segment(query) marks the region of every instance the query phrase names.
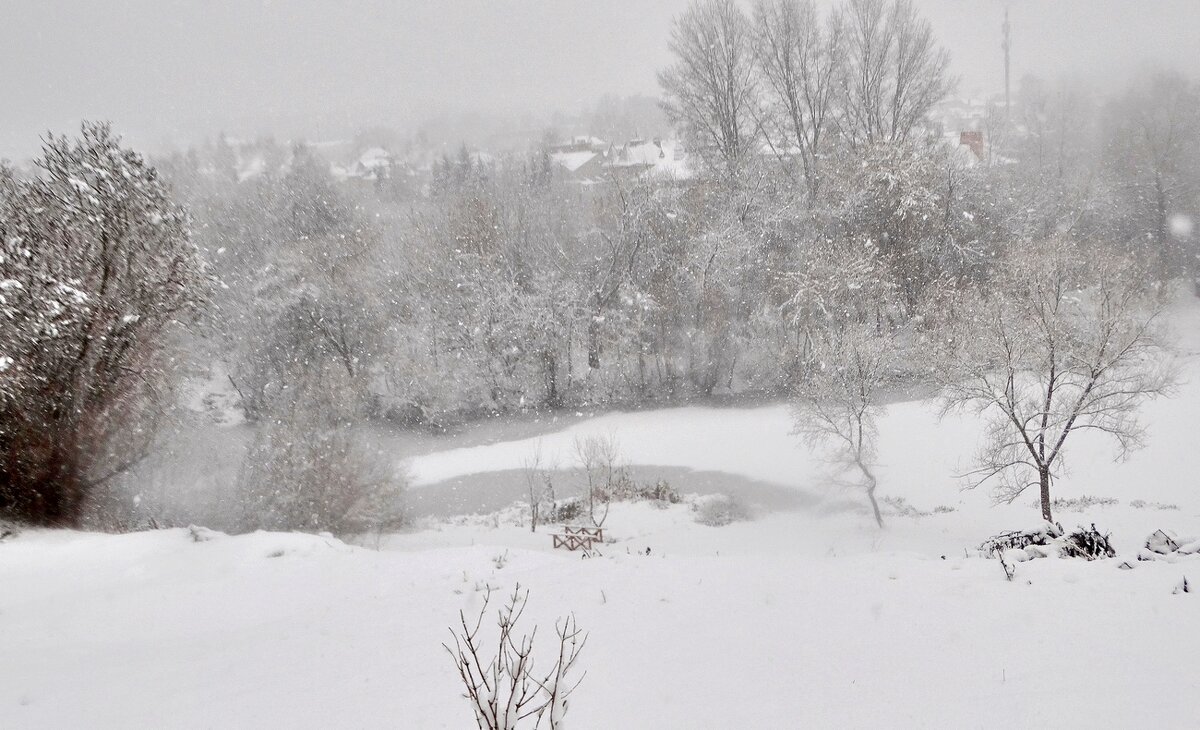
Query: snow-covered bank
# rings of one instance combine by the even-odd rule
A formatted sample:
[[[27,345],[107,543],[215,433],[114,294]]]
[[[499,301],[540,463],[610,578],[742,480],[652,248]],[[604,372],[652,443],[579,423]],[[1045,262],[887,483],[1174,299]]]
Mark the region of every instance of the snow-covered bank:
[[[679,467],[723,473],[841,499],[847,495],[832,488],[828,467],[793,436],[791,418],[786,405],[746,409],[684,408],[600,416],[543,437],[450,450],[414,457],[408,462],[417,491],[426,486],[471,475],[521,469],[525,461],[540,450],[543,465],[568,469],[575,465],[573,449],[576,437],[613,435],[625,460],[652,475],[654,466]],[[1142,414],[1147,427],[1147,446],[1122,462],[1114,462],[1112,445],[1098,434],[1077,433],[1067,448],[1068,473],[1055,482],[1055,497],[1105,496],[1125,501],[1144,499],[1200,509],[1200,494],[1191,475],[1200,473],[1200,449],[1195,448],[1195,410],[1200,401],[1200,379],[1182,383],[1177,396],[1147,403]],[[977,418],[956,413],[939,420],[933,403],[910,402],[890,405],[880,425],[879,487],[882,494],[902,497],[927,510],[939,505],[969,505],[983,510],[992,501],[986,489],[964,492],[958,475],[968,469],[981,433]]]
[[[794,434],[790,409],[783,404],[750,408],[690,407],[608,414],[573,422],[562,430],[531,437],[419,454],[406,460],[415,490],[474,476],[476,481],[494,473],[521,469],[536,453],[543,468],[568,470],[576,466],[575,440],[594,436],[614,439],[624,461],[651,477],[658,467],[719,473],[841,501],[849,494],[833,486],[828,465],[805,449]],[[1179,295],[1168,316],[1179,354],[1182,380],[1173,396],[1146,402],[1138,416],[1146,427],[1146,447],[1115,463],[1112,441],[1099,432],[1074,433],[1066,449],[1067,472],[1054,483],[1054,495],[1061,498],[1100,497],[1176,504],[1185,510],[1200,511],[1200,493],[1193,476],[1200,472],[1200,449],[1196,448],[1196,413],[1200,403],[1200,309],[1191,295]],[[934,401],[911,401],[890,404],[880,422],[878,469],[880,494],[901,497],[927,511],[941,504],[983,511],[992,505],[988,489],[963,492],[961,474],[969,469],[980,443],[981,421],[971,413],[956,413],[940,418]],[[688,492],[687,482],[675,485]]]
[[[1026,727],[1050,722],[1063,727],[1184,727],[1200,718],[1200,638],[1194,594],[1171,594],[1187,569],[1200,577],[1200,562],[1146,563],[1121,571],[1115,561],[1040,560],[1019,565],[1016,581],[1006,582],[996,561],[935,550],[961,543],[961,515],[895,518],[885,533],[864,530],[857,514],[823,519],[789,512],[717,529],[697,525],[683,505],[665,509],[620,504],[609,518],[614,541],[594,560],[550,549],[548,535],[474,521],[390,538],[378,552],[318,537],[261,533],[194,543],[185,529],[117,536],[32,531],[0,546],[0,645],[0,726],[7,728],[242,727],[464,727],[472,721],[441,643],[458,610],[477,611],[485,584],[508,591],[518,582],[530,588],[529,628],[573,611],[591,636],[582,661],[588,673],[568,716],[575,727],[672,728],[789,727]],[[1115,507],[1104,513],[1143,516],[1148,523],[1199,524],[1176,513]]]

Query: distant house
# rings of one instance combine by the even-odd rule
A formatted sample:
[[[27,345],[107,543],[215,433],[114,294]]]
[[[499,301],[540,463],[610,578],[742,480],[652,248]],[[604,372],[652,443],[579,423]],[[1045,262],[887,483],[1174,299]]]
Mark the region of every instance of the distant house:
[[[983,132],[979,130],[968,130],[960,132],[959,139],[959,145],[968,148],[978,162],[982,162],[985,158],[986,153]]]
[[[369,181],[374,181],[390,178],[395,161],[391,153],[380,147],[371,147],[360,154],[346,170],[346,177]]]
[[[551,162],[564,173],[567,180],[581,184],[594,184],[602,181],[604,173],[602,166],[605,158],[606,142],[598,138],[587,136],[577,136],[566,142],[553,145],[548,149]]]
[[[618,175],[639,177],[645,175],[653,175],[673,179],[686,179],[692,176],[686,151],[678,141],[655,139],[651,140],[635,139],[622,145],[611,147],[602,166]]]
[[[603,167],[604,153],[584,149],[575,151],[554,151],[550,153],[550,161],[561,170],[569,181],[573,182],[590,184],[600,182],[604,172]]]
[[[574,152],[588,150],[598,152],[603,152],[608,145],[608,142],[602,139],[596,137],[585,135],[571,137],[568,141],[555,144],[550,146],[550,152]]]

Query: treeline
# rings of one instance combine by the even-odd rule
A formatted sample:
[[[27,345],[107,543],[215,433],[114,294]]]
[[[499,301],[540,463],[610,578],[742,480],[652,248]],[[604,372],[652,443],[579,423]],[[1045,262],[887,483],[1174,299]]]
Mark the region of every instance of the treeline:
[[[297,306],[323,340],[321,356],[342,367],[373,416],[434,425],[494,412],[591,404],[626,404],[747,392],[786,393],[809,367],[813,330],[826,321],[870,319],[883,328],[908,323],[970,282],[986,281],[993,262],[1012,246],[1066,233],[1088,250],[1126,251],[1163,278],[1195,271],[1196,243],[1188,225],[1198,212],[1198,106],[1196,85],[1172,73],[1143,77],[1117,98],[1101,99],[1079,85],[1024,79],[1009,110],[994,105],[980,122],[984,145],[978,156],[937,129],[931,118],[952,87],[947,58],[910,3],[855,0],[825,17],[805,2],[761,2],[747,16],[729,2],[698,3],[678,20],[671,44],[679,61],[661,74],[667,108],[686,137],[695,173],[684,180],[613,174],[601,185],[571,183],[543,148],[486,161],[463,152],[440,161],[428,189],[397,198],[374,187],[335,184],[324,162],[302,146],[279,155],[291,161],[241,183],[207,173],[202,155],[172,161],[170,176],[200,224],[197,234],[226,285],[220,307],[230,342],[220,347],[252,419],[286,380],[276,370],[301,354],[262,349],[258,330]]]

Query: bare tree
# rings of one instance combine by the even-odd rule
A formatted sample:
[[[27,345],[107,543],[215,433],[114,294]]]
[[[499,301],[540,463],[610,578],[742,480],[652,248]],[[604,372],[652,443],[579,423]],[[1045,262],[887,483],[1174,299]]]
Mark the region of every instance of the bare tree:
[[[913,131],[923,123],[932,107],[943,100],[953,87],[954,81],[949,72],[949,54],[937,44],[928,20],[920,16],[910,0],[848,0],[844,7],[845,59],[839,85],[840,97],[836,121],[839,132],[849,145],[857,147],[884,142],[908,140]]]
[[[534,728],[541,727],[544,719],[551,730],[562,728],[569,698],[584,677],[573,679],[573,672],[588,637],[578,628],[573,615],[557,623],[558,655],[550,671],[543,675],[534,674],[534,639],[536,632],[518,637],[514,633],[528,603],[528,594],[518,583],[507,603],[496,612],[499,634],[494,654],[488,659],[480,631],[492,593],[489,586],[478,617],[472,626],[468,623],[465,613],[459,612],[459,627],[450,629],[456,646],[442,645],[453,660],[465,691],[464,696],[471,704],[480,730],[515,730],[524,719],[534,718]]]
[[[754,9],[754,33],[757,65],[769,100],[762,124],[768,140],[781,156],[790,157],[793,149],[800,159],[810,202],[815,199],[820,187],[820,158],[824,152],[829,124],[834,108],[837,76],[842,58],[842,31],[841,15],[833,12],[823,24],[813,0],[757,0]]]
[[[862,479],[862,484],[878,525],[884,526],[876,495],[877,481],[873,464],[876,453],[877,421],[883,410],[880,400],[881,391],[894,377],[895,367],[900,357],[895,339],[869,325],[855,324],[835,330],[826,330],[818,337],[814,351],[814,367],[809,376],[797,387],[793,407],[794,431],[813,449],[831,449],[834,463],[857,470]]]
[[[532,453],[522,461],[522,472],[526,485],[529,502],[531,532],[536,532],[540,517],[540,507],[544,497],[544,484],[543,480],[544,474],[542,467],[542,444],[539,438]]]
[[[605,436],[596,435],[575,438],[574,445],[577,465],[585,477],[587,490],[586,501],[589,517],[595,527],[602,527],[607,517],[615,488],[627,478],[625,469],[620,462],[620,448],[614,435],[609,434]],[[598,512],[597,503],[603,503],[603,513]]]
[[[1147,291],[1144,274],[1125,258],[1098,250],[1085,254],[1071,240],[1056,238],[1013,250],[999,266],[993,281],[966,294],[958,304],[945,341],[949,358],[945,369],[944,410],[969,408],[989,418],[977,468],[968,474],[972,488],[996,478],[998,499],[1011,502],[1031,486],[1038,486],[1043,519],[1051,521],[1051,483],[1062,470],[1064,449],[1071,433],[1093,429],[1116,440],[1118,459],[1141,444],[1143,433],[1135,414],[1144,400],[1170,391],[1175,375],[1155,325],[1160,306],[1152,291]]]
[[[753,149],[756,137],[751,108],[756,99],[751,28],[747,18],[733,0],[698,0],[674,21],[669,48],[677,59],[674,64],[659,74],[659,81],[664,93],[664,108],[672,122],[681,126],[698,153],[716,161],[730,179],[735,179]]]

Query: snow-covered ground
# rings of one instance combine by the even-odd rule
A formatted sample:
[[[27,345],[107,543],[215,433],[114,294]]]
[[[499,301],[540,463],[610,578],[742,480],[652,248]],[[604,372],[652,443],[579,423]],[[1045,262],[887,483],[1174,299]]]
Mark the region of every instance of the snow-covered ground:
[[[540,624],[539,643],[552,636],[554,618],[573,612],[591,636],[581,661],[587,673],[567,716],[574,728],[996,727],[1200,727],[1200,596],[1172,591],[1185,575],[1200,588],[1200,555],[1117,568],[1157,528],[1200,536],[1199,365],[1189,358],[1177,396],[1145,407],[1149,446],[1115,465],[1105,442],[1080,435],[1070,447],[1071,472],[1056,485],[1056,497],[1100,497],[1114,502],[1058,509],[1064,527],[1093,523],[1112,534],[1119,559],[1091,562],[1049,559],[1020,563],[1010,583],[998,563],[973,553],[980,541],[1001,530],[1036,525],[1032,493],[1012,505],[993,506],[987,491],[962,492],[953,475],[970,461],[979,427],[969,415],[938,421],[930,403],[892,405],[881,426],[880,493],[905,499],[911,510],[889,505],[886,530],[876,530],[856,491],[829,487],[828,471],[794,439],[785,406],[737,409],[685,408],[601,416],[534,438],[422,454],[409,461],[417,495],[469,476],[484,486],[491,474],[513,474],[540,444],[543,464],[568,469],[576,435],[612,433],[640,476],[662,470],[685,493],[689,468],[736,485],[751,480],[804,494],[794,510],[758,509],[754,519],[722,527],[698,525],[688,505],[617,504],[605,524],[612,541],[592,560],[551,548],[547,529],[531,534],[514,512],[425,523],[420,529],[351,546],[327,537],[261,533],[195,542],[186,529],[117,536],[31,530],[0,544],[0,728],[257,727],[467,728],[474,722],[442,645],[460,609],[477,612],[486,585],[508,592],[519,583],[531,591],[525,628]],[[1200,309],[1190,306],[1174,315],[1184,352],[1195,353],[1200,336]]]
[[[1194,594],[1171,594],[1183,574],[1200,575],[1200,562],[1153,562],[1120,571],[1114,561],[1038,560],[1019,565],[1016,581],[1006,582],[996,561],[919,548],[931,543],[949,547],[963,530],[956,514],[894,521],[885,533],[875,534],[862,516],[773,515],[720,528],[697,526],[685,506],[661,510],[642,504],[618,506],[608,518],[615,541],[593,560],[549,550],[547,535],[477,522],[397,537],[377,551],[313,536],[260,534],[193,542],[185,529],[117,536],[33,532],[0,546],[0,646],[0,726],[7,728],[130,727],[467,727],[472,720],[440,645],[458,610],[477,611],[485,584],[510,591],[518,582],[531,590],[527,624],[540,623],[542,641],[556,617],[573,611],[591,635],[582,661],[588,672],[569,712],[575,728],[904,727],[1194,727],[1200,718],[1200,609]],[[1152,525],[1197,525],[1195,512],[1109,509],[1088,516],[1110,525],[1119,513],[1130,536]]]

